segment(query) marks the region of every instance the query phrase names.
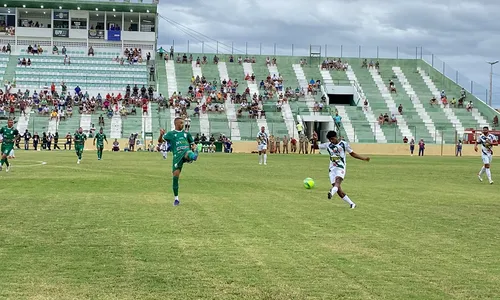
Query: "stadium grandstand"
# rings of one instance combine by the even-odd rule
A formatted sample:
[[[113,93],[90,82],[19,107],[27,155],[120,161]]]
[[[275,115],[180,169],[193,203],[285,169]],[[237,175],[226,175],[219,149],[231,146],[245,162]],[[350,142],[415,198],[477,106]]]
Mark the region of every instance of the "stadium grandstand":
[[[270,53],[256,53],[228,51],[198,52],[178,51],[178,45],[157,45],[159,18],[169,20],[157,13],[157,1],[95,1],[13,0],[0,2],[0,30],[5,33],[0,39],[0,76],[4,83],[0,117],[15,116],[19,131],[69,133],[81,126],[88,133],[102,126],[110,138],[127,138],[136,134],[144,138],[164,127],[170,129],[176,116],[184,117],[191,132],[218,137],[223,135],[234,141],[253,140],[261,126],[267,127],[272,135],[299,138],[299,128],[308,136],[314,131],[322,133],[337,127],[347,141],[365,143],[400,143],[404,140],[423,139],[428,143],[454,143],[463,137],[468,129],[488,125],[492,127],[498,126],[498,113],[477,96],[472,86],[460,86],[461,81],[452,79],[424,58],[418,47],[413,58],[380,58],[376,55],[348,57],[344,54],[327,55],[325,47],[309,46],[305,55],[276,55],[276,48]]]

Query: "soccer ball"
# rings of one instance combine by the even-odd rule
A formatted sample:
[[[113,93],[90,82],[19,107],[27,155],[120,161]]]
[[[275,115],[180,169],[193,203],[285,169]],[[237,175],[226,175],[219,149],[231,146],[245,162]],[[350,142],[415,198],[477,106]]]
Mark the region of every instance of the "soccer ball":
[[[311,178],[308,178],[304,179],[303,183],[305,188],[308,189],[312,189],[314,187],[315,183],[313,179]]]

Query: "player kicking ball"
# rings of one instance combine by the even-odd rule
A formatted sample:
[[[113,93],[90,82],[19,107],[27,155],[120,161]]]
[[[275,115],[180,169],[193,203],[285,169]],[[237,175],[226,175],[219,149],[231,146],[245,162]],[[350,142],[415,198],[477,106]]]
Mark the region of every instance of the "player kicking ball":
[[[179,193],[179,179],[182,169],[184,163],[191,163],[197,160],[198,156],[197,148],[193,138],[190,133],[184,131],[184,120],[181,118],[176,118],[174,121],[175,130],[165,133],[164,129],[160,129],[160,136],[158,140],[160,144],[167,142],[170,146],[170,150],[173,154],[172,169],[173,180],[172,187],[174,195],[174,206],[178,206],[180,203],[178,195]]]
[[[10,168],[10,164],[8,160],[9,156],[13,155],[13,152],[15,140],[19,134],[18,130],[14,126],[14,121],[11,119],[9,119],[7,125],[1,128],[0,129],[0,135],[2,138],[1,140],[2,144],[0,149],[1,151],[0,172],[4,164],[6,165],[6,172],[9,172]]]
[[[98,160],[101,160],[102,158],[103,150],[104,146],[104,142],[105,140],[107,145],[108,143],[107,138],[105,134],[103,132],[103,128],[101,127],[99,131],[95,136],[93,141],[93,145],[96,146],[96,140],[97,142],[97,154]]]
[[[351,209],[355,209],[356,205],[344,192],[341,185],[345,177],[346,169],[346,153],[347,153],[354,158],[365,161],[370,161],[370,157],[363,157],[355,153],[351,148],[348,143],[344,141],[340,141],[335,131],[329,131],[327,134],[327,138],[329,142],[320,144],[318,149],[324,149],[328,151],[330,158],[329,176],[332,186],[331,190],[328,193],[328,199],[330,199],[336,194],[338,194],[340,198],[349,204]]]
[[[483,129],[482,133],[476,141],[474,148],[475,152],[478,152],[478,145],[481,145],[481,155],[483,163],[483,166],[479,172],[478,177],[481,182],[483,181],[482,176],[483,173],[486,173],[490,184],[493,184],[490,168],[493,153],[492,148],[493,145],[498,145],[498,141],[496,139],[495,135],[489,133],[489,127],[485,126]]]

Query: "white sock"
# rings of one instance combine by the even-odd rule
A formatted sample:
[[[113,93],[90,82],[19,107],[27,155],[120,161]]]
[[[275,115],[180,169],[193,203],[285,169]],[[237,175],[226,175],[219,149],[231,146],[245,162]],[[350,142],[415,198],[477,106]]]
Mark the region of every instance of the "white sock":
[[[485,171],[487,175],[489,181],[490,180],[491,182],[491,172],[489,168],[488,167]]]
[[[262,154],[259,154],[259,163],[262,163]]]
[[[484,174],[485,168],[484,166],[483,166],[480,171],[478,175],[481,176],[482,176],[483,172]]]
[[[349,204],[351,205],[354,204],[346,194],[342,199],[343,200]]]
[[[176,200],[179,200],[179,197],[177,196],[176,195],[174,199]]]
[[[264,163],[266,164],[267,162],[267,154],[263,154]]]
[[[331,188],[330,192],[332,196],[336,194],[338,190],[338,188],[336,187],[332,187],[332,190]]]

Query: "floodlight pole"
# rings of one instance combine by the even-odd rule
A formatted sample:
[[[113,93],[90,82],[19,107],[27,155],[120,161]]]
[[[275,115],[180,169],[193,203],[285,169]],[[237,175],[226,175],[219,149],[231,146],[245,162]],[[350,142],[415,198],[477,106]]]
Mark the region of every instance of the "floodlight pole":
[[[494,61],[489,61],[486,63],[490,64],[490,75],[489,80],[490,78],[489,87],[489,105],[491,108],[492,104],[492,92],[493,84],[492,86],[493,78],[493,65],[497,64],[500,61],[498,60]]]

